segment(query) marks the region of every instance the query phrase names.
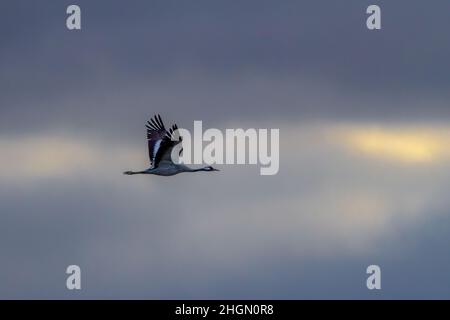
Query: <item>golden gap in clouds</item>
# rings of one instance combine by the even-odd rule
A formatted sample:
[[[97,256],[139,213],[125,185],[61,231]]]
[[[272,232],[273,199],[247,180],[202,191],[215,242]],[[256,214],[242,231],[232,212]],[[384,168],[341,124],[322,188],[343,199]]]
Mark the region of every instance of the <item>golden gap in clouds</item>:
[[[384,159],[401,161],[407,163],[429,163],[440,159],[446,154],[450,144],[450,136],[448,132],[427,131],[407,129],[360,128],[348,130],[346,134],[346,141],[353,149],[368,155]]]
[[[47,136],[41,136],[43,137],[14,139],[7,141],[0,140],[0,145],[4,153],[0,160],[0,176],[6,176],[11,175],[15,176],[19,175],[31,177],[43,176],[66,175],[95,164],[95,161],[98,156],[96,150],[87,143],[79,141],[61,138],[55,138]]]

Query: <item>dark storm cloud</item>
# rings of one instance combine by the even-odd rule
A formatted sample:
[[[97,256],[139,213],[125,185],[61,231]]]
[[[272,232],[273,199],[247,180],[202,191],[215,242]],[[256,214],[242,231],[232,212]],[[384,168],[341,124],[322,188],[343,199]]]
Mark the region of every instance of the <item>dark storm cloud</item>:
[[[2,131],[9,131],[23,119],[32,129],[58,122],[90,127],[102,120],[115,122],[127,115],[148,117],[151,112],[165,110],[170,114],[179,114],[181,119],[191,119],[193,115],[205,120],[219,116],[224,119],[264,117],[296,119],[323,118],[441,119],[448,116],[449,63],[450,45],[446,39],[450,24],[446,14],[450,6],[447,1],[436,1],[431,4],[424,1],[378,1],[382,8],[383,30],[375,32],[368,31],[365,26],[367,1],[245,1],[237,3],[214,1],[181,2],[177,1],[80,1],[83,31],[70,33],[65,27],[67,1],[54,2],[7,1],[2,4],[3,17],[0,22],[1,48],[0,74]],[[32,123],[38,116],[42,124]]]
[[[30,64],[38,62],[60,62],[81,78],[86,70],[78,68],[104,64],[120,72],[147,77],[179,67],[198,67],[214,72],[241,73],[248,69],[272,72],[302,73],[325,76],[340,81],[348,81],[354,84],[366,83],[371,86],[397,86],[401,88],[449,85],[447,58],[450,46],[446,40],[446,32],[450,26],[446,14],[450,6],[447,1],[437,1],[430,4],[423,1],[378,1],[383,13],[383,32],[369,32],[365,26],[365,8],[372,2],[366,1],[333,2],[329,1],[264,1],[232,3],[221,1],[197,1],[193,3],[181,3],[177,1],[132,1],[126,4],[120,1],[78,1],[83,10],[83,33],[69,33],[64,27],[64,10],[67,2],[11,2],[4,4],[2,12],[9,13],[1,22],[2,29],[3,49],[22,48],[26,53],[7,50],[3,54],[18,58],[30,56],[34,57]],[[48,56],[41,55],[43,49]]]

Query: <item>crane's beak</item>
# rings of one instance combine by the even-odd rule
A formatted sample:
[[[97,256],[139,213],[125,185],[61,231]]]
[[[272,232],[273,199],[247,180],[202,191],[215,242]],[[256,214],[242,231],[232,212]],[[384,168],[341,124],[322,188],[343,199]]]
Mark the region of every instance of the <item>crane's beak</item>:
[[[217,169],[213,168],[213,171],[219,171],[221,170]]]

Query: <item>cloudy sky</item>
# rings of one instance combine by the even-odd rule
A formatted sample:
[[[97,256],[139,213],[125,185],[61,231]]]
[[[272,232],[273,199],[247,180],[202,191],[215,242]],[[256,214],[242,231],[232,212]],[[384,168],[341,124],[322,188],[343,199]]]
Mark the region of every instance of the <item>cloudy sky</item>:
[[[450,3],[446,0],[424,1],[299,0],[197,1],[38,1],[8,0],[0,3],[0,298],[236,298],[450,298],[450,199],[447,192],[450,188],[450,44],[448,40]],[[202,120],[204,128],[280,128],[280,172],[275,176],[260,176],[257,165],[222,165],[217,173],[183,174],[168,178],[153,176],[123,176],[122,171],[148,167],[144,123],[153,113],[160,113],[167,124],[175,120],[180,127],[192,129],[194,120]],[[65,24],[67,5],[77,3],[82,9],[82,31],[68,31]],[[67,291],[65,268],[74,263],[82,269],[82,291]],[[366,30],[366,6],[377,3],[382,9],[382,30]],[[382,290],[370,292],[366,287],[366,268],[375,263],[382,269]]]

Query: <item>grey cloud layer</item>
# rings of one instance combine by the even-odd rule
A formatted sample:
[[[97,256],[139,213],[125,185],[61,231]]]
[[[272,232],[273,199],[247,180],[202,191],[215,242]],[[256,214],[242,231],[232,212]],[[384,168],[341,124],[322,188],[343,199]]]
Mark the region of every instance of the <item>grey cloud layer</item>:
[[[2,89],[1,105],[2,131],[12,130],[22,119],[29,123],[37,117],[44,123],[76,123],[75,127],[99,125],[102,119],[119,120],[127,114],[148,117],[150,113],[165,110],[187,116],[232,120],[236,117],[250,119],[256,116],[295,119],[326,118],[437,119],[448,118],[449,56],[450,46],[446,40],[450,23],[445,13],[450,9],[447,1],[434,1],[432,5],[422,1],[379,2],[383,10],[383,31],[369,33],[364,24],[366,2],[356,1],[335,2],[329,1],[248,1],[233,4],[223,1],[199,1],[194,4],[165,1],[134,1],[126,4],[119,1],[82,1],[84,29],[80,32],[68,32],[64,25],[65,3],[9,1],[2,4],[2,12],[9,13],[0,22],[2,38],[0,85]],[[107,125],[104,130],[113,131]]]
[[[450,5],[449,1],[376,1],[382,8],[383,30],[375,33],[365,29],[365,8],[374,1],[166,1],[77,1],[82,8],[83,31],[71,33],[65,29],[65,8],[71,1],[10,1],[1,1],[0,38],[0,228],[1,276],[0,297],[41,298],[365,298],[450,297],[448,240],[448,158],[436,164],[403,166],[358,156],[330,144],[320,128],[350,123],[373,126],[422,126],[432,131],[438,124],[448,128],[450,71],[448,34]],[[133,179],[120,175],[123,170],[147,165],[143,122],[155,112],[160,112],[167,124],[174,120],[182,127],[191,128],[193,120],[204,120],[204,127],[252,127],[281,128],[280,175],[262,178],[255,167],[229,167],[215,175],[184,175],[171,179],[137,177]],[[377,295],[365,290],[365,267],[376,262],[383,267],[383,292]],[[76,294],[65,291],[65,266],[77,262],[83,269],[83,292]]]

